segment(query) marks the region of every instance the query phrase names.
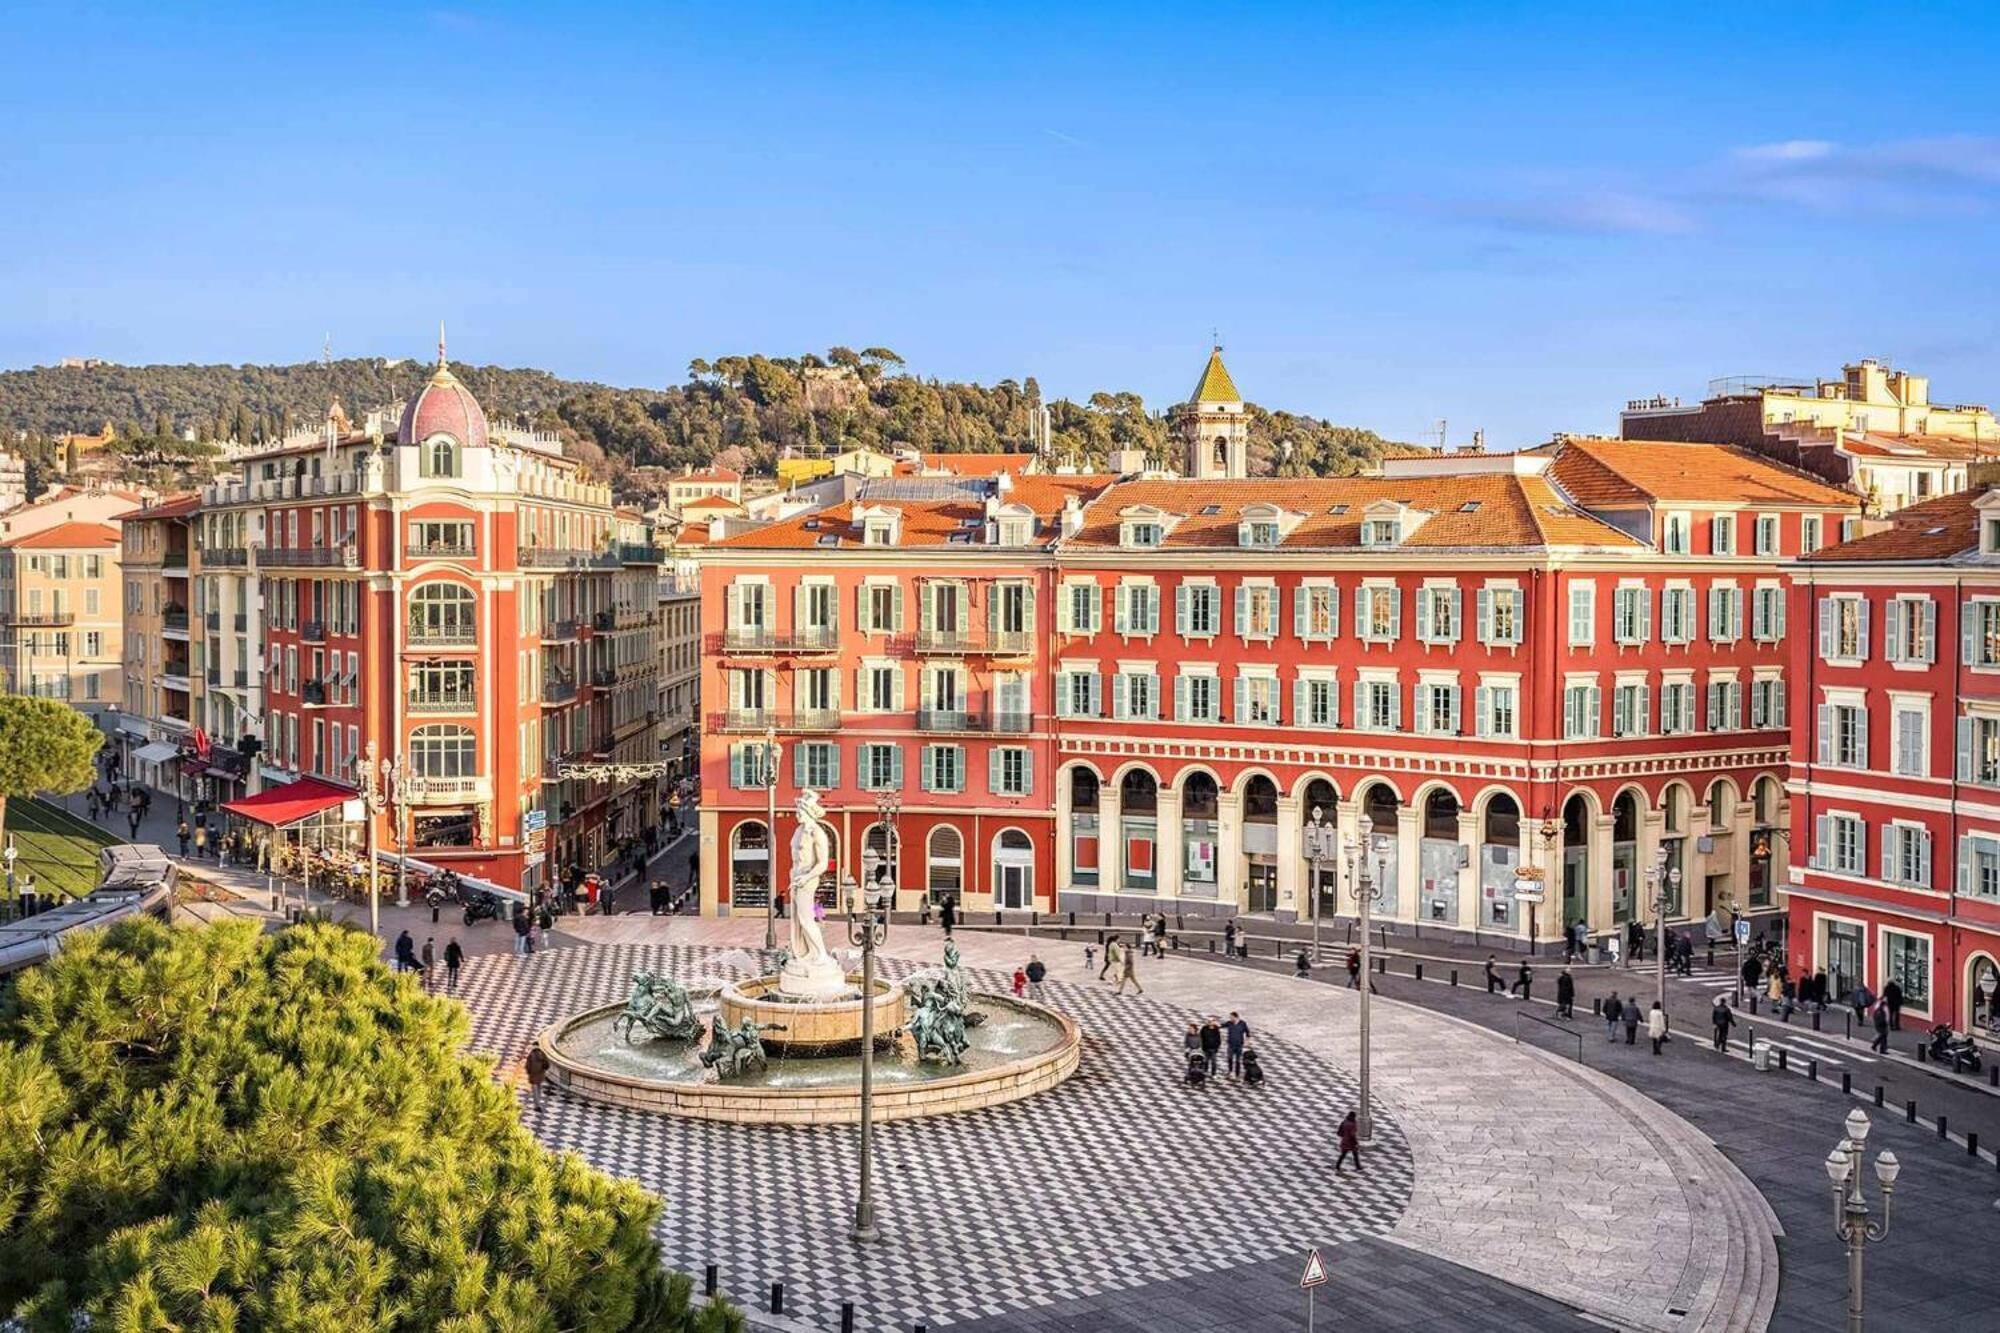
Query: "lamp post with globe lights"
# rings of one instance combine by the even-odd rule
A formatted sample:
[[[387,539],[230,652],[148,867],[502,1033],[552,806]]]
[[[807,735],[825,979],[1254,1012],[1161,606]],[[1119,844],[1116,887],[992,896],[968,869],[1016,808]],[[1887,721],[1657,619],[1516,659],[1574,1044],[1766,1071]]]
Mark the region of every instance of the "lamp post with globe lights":
[[[1372,906],[1382,892],[1376,859],[1387,840],[1385,836],[1371,833],[1346,842],[1351,884],[1358,908],[1361,939],[1359,953],[1361,976],[1359,990],[1359,1092],[1357,1112],[1357,1135],[1364,1144],[1372,1141],[1372,1120],[1370,1108],[1370,997],[1373,989],[1370,936]]]
[[[1848,1258],[1848,1306],[1846,1326],[1848,1333],[1861,1333],[1864,1327],[1863,1270],[1865,1245],[1885,1239],[1890,1225],[1890,1198],[1901,1167],[1893,1152],[1879,1152],[1873,1168],[1882,1194],[1880,1221],[1874,1220],[1864,1196],[1860,1169],[1870,1125],[1867,1113],[1856,1107],[1845,1119],[1846,1136],[1831,1151],[1824,1163],[1835,1194],[1835,1235],[1846,1245]]]
[[[1647,871],[1651,905],[1656,915],[1656,999],[1663,1012],[1666,1008],[1666,921],[1670,901],[1677,899],[1682,877],[1680,867],[1669,864],[1670,858],[1667,848],[1661,847],[1658,852],[1655,862]]]
[[[877,1236],[872,1188],[872,1072],[874,1049],[874,1004],[875,950],[886,941],[889,913],[895,899],[894,883],[886,878],[860,886],[848,875],[844,880],[848,939],[862,954],[862,1034],[860,1056],[860,1107],[859,1186],[851,1235],[858,1241],[873,1241]]]
[[[1337,873],[1340,851],[1337,827],[1325,819],[1323,807],[1314,804],[1303,833],[1304,852],[1312,871],[1311,893],[1312,913],[1312,960],[1316,967],[1320,961],[1321,891],[1323,881],[1330,868]]]

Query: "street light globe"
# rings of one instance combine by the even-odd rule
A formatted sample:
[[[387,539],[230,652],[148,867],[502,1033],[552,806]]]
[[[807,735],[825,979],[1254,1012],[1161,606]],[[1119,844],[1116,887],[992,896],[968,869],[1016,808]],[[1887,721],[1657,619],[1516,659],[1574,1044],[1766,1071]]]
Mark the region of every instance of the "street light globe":
[[[1871,1126],[1869,1118],[1859,1107],[1851,1110],[1845,1121],[1847,1139],[1858,1152],[1867,1139]]]
[[[1825,1161],[1825,1168],[1831,1182],[1837,1187],[1844,1186],[1850,1173],[1851,1163],[1848,1151],[1843,1147],[1835,1147],[1828,1155]]]
[[[1892,1188],[1900,1172],[1900,1164],[1893,1152],[1885,1151],[1878,1154],[1875,1165],[1875,1173],[1882,1188],[1885,1192]]]

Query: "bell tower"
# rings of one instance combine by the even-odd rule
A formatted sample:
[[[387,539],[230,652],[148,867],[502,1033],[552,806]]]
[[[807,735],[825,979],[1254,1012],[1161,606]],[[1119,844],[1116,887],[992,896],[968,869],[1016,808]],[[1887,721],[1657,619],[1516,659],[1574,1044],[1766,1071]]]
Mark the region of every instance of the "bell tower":
[[[1184,475],[1198,479],[1238,479],[1247,477],[1248,422],[1243,401],[1221,358],[1221,344],[1215,344],[1191,399],[1171,409],[1171,425],[1182,450]]]

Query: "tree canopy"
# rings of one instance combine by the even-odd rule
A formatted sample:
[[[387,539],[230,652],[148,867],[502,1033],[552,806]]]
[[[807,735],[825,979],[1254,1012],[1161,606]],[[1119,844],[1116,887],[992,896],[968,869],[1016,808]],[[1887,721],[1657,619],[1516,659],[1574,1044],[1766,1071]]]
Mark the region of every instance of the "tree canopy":
[[[68,1333],[78,1313],[120,1333],[256,1333],[263,1330],[450,1330],[454,1333],[738,1333],[742,1316],[717,1301],[692,1309],[686,1276],[664,1274],[650,1229],[660,1204],[640,1189],[542,1147],[521,1124],[511,1094],[492,1078],[489,1063],[461,1054],[470,1027],[463,1009],[382,966],[372,937],[333,925],[307,925],[266,937],[249,921],[173,930],[139,918],[90,935],[0,989],[0,1307],[32,1333]]]
[[[64,794],[82,790],[94,777],[93,759],[105,737],[82,713],[57,700],[0,693],[0,817],[4,817],[6,798],[44,792]]]

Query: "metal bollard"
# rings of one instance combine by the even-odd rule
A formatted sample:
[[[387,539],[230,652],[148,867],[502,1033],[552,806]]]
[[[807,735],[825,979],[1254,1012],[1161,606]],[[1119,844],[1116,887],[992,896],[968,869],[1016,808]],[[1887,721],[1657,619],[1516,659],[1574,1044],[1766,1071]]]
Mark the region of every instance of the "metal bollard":
[[[1843,1094],[1851,1095],[1852,1089],[1852,1077],[1850,1072],[1843,1071],[1841,1078],[1842,1090]]]
[[[1874,1091],[1873,1104],[1878,1108],[1885,1106],[1884,1093],[1885,1091],[1883,1085],[1877,1084]]]
[[[1003,924],[1003,919],[1001,911],[996,910],[994,914],[995,921],[995,925],[999,926]]]
[[[1068,925],[1072,927],[1076,926],[1076,911],[1070,910],[1067,914]]]
[[[1917,1102],[1913,1099],[1906,1101],[1906,1123],[1915,1124],[1917,1119]]]
[[[1449,982],[1450,986],[1455,987],[1458,985],[1458,973],[1456,969],[1450,969]],[[2000,1065],[1995,1065],[1996,1072],[2000,1072]]]
[[[1208,945],[1208,951],[1210,954],[1214,954],[1216,950],[1216,942],[1212,937],[1207,941]]]
[[[1944,1139],[1948,1137],[1947,1128],[1947,1115],[1940,1113],[1937,1118],[1937,1134],[1940,1139]]]
[[[1922,1064],[1928,1062],[1928,1056],[1926,1046],[1921,1041],[1916,1044],[1916,1051],[1918,1063]]]
[[[1034,909],[1031,913],[1031,927],[1039,927],[1039,911]]]
[[[782,1282],[774,1282],[771,1284],[770,1295],[769,1312],[773,1314],[784,1314],[784,1287]]]
[[[719,1285],[719,1276],[718,1265],[712,1263],[705,1266],[704,1283],[704,1295],[713,1296],[717,1294]]]
[[[1808,1059],[1808,1076],[1810,1081],[1817,1082],[1817,1059]]]
[[[1104,924],[1107,928],[1113,924],[1112,913],[1107,911],[1103,914],[1104,918]]]
[[[1978,1135],[1975,1130],[1974,1132],[1970,1132],[1966,1135],[1968,1156],[1978,1157]]]
[[[1424,976],[1423,969],[1423,965],[1420,961],[1414,964],[1414,979],[1418,981],[1422,981]]]
[[[1777,1047],[1778,1067],[1779,1072],[1787,1072],[1788,1066],[1788,1052],[1786,1048]]]
[[[1812,1029],[1816,1032],[1821,1031],[1821,1013],[1815,1010],[1812,1015]]]
[[[1759,1004],[1757,995],[1753,992],[1749,997],[1749,1006],[1752,1014],[1755,1015],[1759,1012]]]
[[[1995,1062],[1989,1069],[1989,1085],[2000,1089],[2000,1062]]]
[[[1101,929],[1097,933],[1097,942],[1099,946],[1103,946],[1107,940],[1105,934]]]

